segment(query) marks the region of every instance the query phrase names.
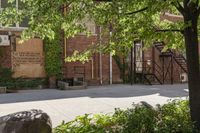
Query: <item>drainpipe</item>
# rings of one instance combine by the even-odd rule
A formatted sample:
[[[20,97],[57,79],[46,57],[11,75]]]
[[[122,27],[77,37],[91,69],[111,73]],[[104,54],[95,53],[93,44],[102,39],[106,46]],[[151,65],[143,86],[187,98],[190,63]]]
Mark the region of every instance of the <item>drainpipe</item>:
[[[113,77],[112,76],[112,54],[110,52],[110,84],[112,84]]]
[[[103,80],[102,69],[102,53],[100,50],[99,57],[99,66],[100,80],[100,84],[102,85],[103,84]],[[100,38],[100,47],[102,44],[102,38],[101,31],[102,33],[102,29],[100,26],[99,30]]]
[[[91,62],[91,67],[92,71],[91,76],[93,80],[94,78],[94,61],[92,57]]]
[[[110,74],[109,72],[110,82],[111,85],[113,81],[112,82],[113,78],[112,72],[113,74],[112,70],[113,66],[112,65],[112,54],[110,52],[109,60],[110,66],[109,64],[110,68],[110,72],[109,70]],[[110,25],[110,40],[112,36],[112,25]]]

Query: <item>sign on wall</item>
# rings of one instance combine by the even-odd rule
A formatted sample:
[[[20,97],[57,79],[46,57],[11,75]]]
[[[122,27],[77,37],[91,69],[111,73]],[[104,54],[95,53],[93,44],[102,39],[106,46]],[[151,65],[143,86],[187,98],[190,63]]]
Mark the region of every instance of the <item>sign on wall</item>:
[[[13,55],[13,64],[14,66],[18,66],[24,64],[38,64],[43,65],[44,62],[42,53],[36,52],[14,52]]]
[[[45,74],[44,61],[44,57],[43,44],[42,40],[38,39],[31,39],[21,44],[19,43],[17,43],[21,40],[18,38],[17,37],[15,46],[12,46],[12,68],[14,72],[13,77],[18,78],[18,77],[27,78],[41,78],[46,76]]]

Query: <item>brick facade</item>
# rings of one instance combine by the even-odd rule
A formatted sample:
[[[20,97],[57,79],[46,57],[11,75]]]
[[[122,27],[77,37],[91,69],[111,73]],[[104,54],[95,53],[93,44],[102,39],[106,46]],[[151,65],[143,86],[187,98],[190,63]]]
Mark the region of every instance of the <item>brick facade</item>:
[[[89,62],[84,63],[78,62],[65,62],[63,68],[63,73],[65,78],[82,77],[84,77],[85,81],[92,85],[100,84],[100,55],[97,53],[92,56]],[[84,51],[89,46],[93,44],[96,44],[98,40],[98,38],[96,35],[89,37],[84,36],[86,35],[77,35],[76,37],[68,39],[66,45],[66,55],[69,56],[76,50],[80,51]],[[109,60],[109,56],[107,55],[102,55],[102,78],[103,84],[108,84],[109,82],[109,64],[110,66]],[[120,74],[119,69],[114,60],[113,59],[113,64],[112,62],[113,67],[112,71],[113,81],[115,83],[120,81]]]
[[[1,47],[0,48],[0,66],[8,68],[11,68],[11,47],[9,46],[3,46]]]
[[[63,77],[66,78],[83,77],[85,81],[86,81],[91,85],[97,85],[101,83],[101,76],[102,78],[102,83],[104,84],[108,84],[110,79],[110,58],[108,54],[100,56],[100,55],[101,54],[97,53],[91,57],[90,61],[83,64],[84,63],[78,62],[65,62],[63,61],[63,65],[62,69]],[[93,35],[89,37],[85,35],[78,35],[72,38],[66,40],[62,42],[63,49],[63,53],[61,58],[64,60],[65,56],[70,56],[75,50],[82,51],[86,49],[91,45],[94,44],[94,45],[100,42],[100,39],[99,34],[100,30],[97,26],[96,28],[95,25],[92,21],[88,26],[93,31]],[[179,65],[173,60],[173,62],[171,65],[171,61],[170,57],[164,58],[160,57],[160,53],[157,51],[155,51],[155,59],[154,59],[161,69],[161,75],[165,74],[165,83],[171,83],[171,79],[173,78],[174,83],[180,83],[180,77],[181,73],[183,73]],[[11,59],[11,48],[12,47],[8,46],[6,47],[0,47],[1,51],[3,51],[1,56],[1,53],[0,56],[0,64],[4,67],[12,68],[11,67],[12,62]],[[121,82],[120,75],[120,71],[113,58],[112,65],[112,71],[113,83]],[[182,16],[174,15],[166,13],[162,15],[161,16],[161,21],[165,19],[173,22],[182,21]],[[150,48],[144,51],[144,61],[149,61],[151,62],[153,58],[152,48]],[[103,43],[107,41],[108,41],[108,35],[104,35],[102,41]],[[100,57],[102,60],[102,67],[101,69],[100,62]],[[4,34],[8,34],[6,31],[5,33],[1,33]],[[167,68],[172,68],[173,66],[173,70]],[[100,73],[100,72],[102,72],[102,77]]]
[[[66,78],[83,77],[86,82],[90,85],[98,85],[101,83],[100,80],[101,77],[100,72],[101,67],[100,66],[100,55],[101,54],[97,53],[92,56],[90,61],[85,63],[77,62],[63,62],[63,74],[64,78]],[[159,51],[155,51],[155,60],[162,70],[161,71],[161,75],[165,72],[165,83],[170,85],[172,76],[173,78],[173,82],[176,83],[181,83],[180,76],[183,72],[178,64],[173,60],[173,70],[171,70],[171,58],[168,57],[163,60],[159,55],[160,55]],[[81,51],[85,50],[89,46],[92,44],[96,44],[99,40],[98,35],[95,35],[88,37],[84,35],[78,35],[73,38],[68,39],[66,45],[66,55],[69,56],[76,50]],[[1,51],[2,51],[0,55],[0,62],[1,66],[9,68],[12,68],[11,50],[11,46],[3,46],[5,47],[0,47]],[[110,78],[110,61],[109,56],[107,53],[106,55],[102,55],[102,83],[105,84],[109,84]],[[113,68],[112,71],[113,83],[116,83],[121,82],[120,75],[120,71],[113,58],[112,64]],[[144,52],[144,61],[152,61],[152,48],[150,48],[146,50]],[[62,59],[64,60],[64,56],[65,54],[64,52],[63,55]],[[63,45],[63,51],[65,52],[64,47],[64,42]],[[163,70],[163,65],[164,63],[164,71]],[[162,77],[159,78],[162,79]],[[168,74],[167,72],[168,69]]]

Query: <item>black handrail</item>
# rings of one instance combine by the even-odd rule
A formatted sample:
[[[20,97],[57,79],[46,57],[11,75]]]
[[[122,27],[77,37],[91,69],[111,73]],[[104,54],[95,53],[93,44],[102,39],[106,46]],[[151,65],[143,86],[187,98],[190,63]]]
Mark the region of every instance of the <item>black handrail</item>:
[[[181,54],[180,53],[177,57],[177,53],[172,51],[171,49],[167,49],[167,51],[171,53],[171,55],[176,62],[181,68],[183,71],[187,73],[187,68],[184,68],[182,65],[182,63],[181,65],[177,59],[177,58],[181,57],[180,58],[184,60],[184,61],[187,66],[187,61],[185,57]],[[161,50],[157,47],[163,45],[163,49],[164,47],[164,42],[158,42],[154,43],[154,45],[161,53],[163,51],[160,51]]]
[[[161,70],[162,70],[160,66],[155,62],[150,62],[152,63],[151,65],[147,65],[147,63],[150,61],[138,61],[136,62],[141,63],[141,66],[137,66],[136,68],[137,70],[141,68],[142,68],[142,71],[141,71],[143,74],[145,80],[151,85],[152,85],[151,82],[147,77],[147,75],[155,76],[153,77],[161,84],[163,84],[160,79],[161,78],[162,78]],[[153,69],[153,65],[157,67],[154,67],[154,69],[155,70],[154,72]],[[155,71],[157,72],[155,74]],[[158,73],[158,77],[157,75]]]

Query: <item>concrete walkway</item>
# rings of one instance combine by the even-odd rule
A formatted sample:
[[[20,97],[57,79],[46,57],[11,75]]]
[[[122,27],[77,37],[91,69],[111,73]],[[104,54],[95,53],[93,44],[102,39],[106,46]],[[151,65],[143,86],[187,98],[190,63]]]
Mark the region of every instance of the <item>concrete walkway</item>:
[[[188,92],[184,90],[187,89],[187,84],[181,84],[179,85],[162,85],[164,86],[158,85],[155,86],[137,85],[132,86],[128,85],[118,85],[106,86],[90,87],[86,90],[82,90],[64,91],[51,89],[39,90],[35,90],[21,91],[20,93],[6,94],[0,94],[0,116],[6,115],[10,113],[27,110],[34,109],[40,109],[44,111],[49,114],[52,120],[53,126],[54,127],[61,123],[63,120],[68,121],[73,119],[79,115],[83,115],[86,113],[108,113],[113,112],[115,108],[121,108],[123,109],[131,107],[133,102],[138,103],[141,101],[145,101],[149,103],[154,106],[157,104],[162,104],[166,103],[170,99],[184,98],[188,96]]]

